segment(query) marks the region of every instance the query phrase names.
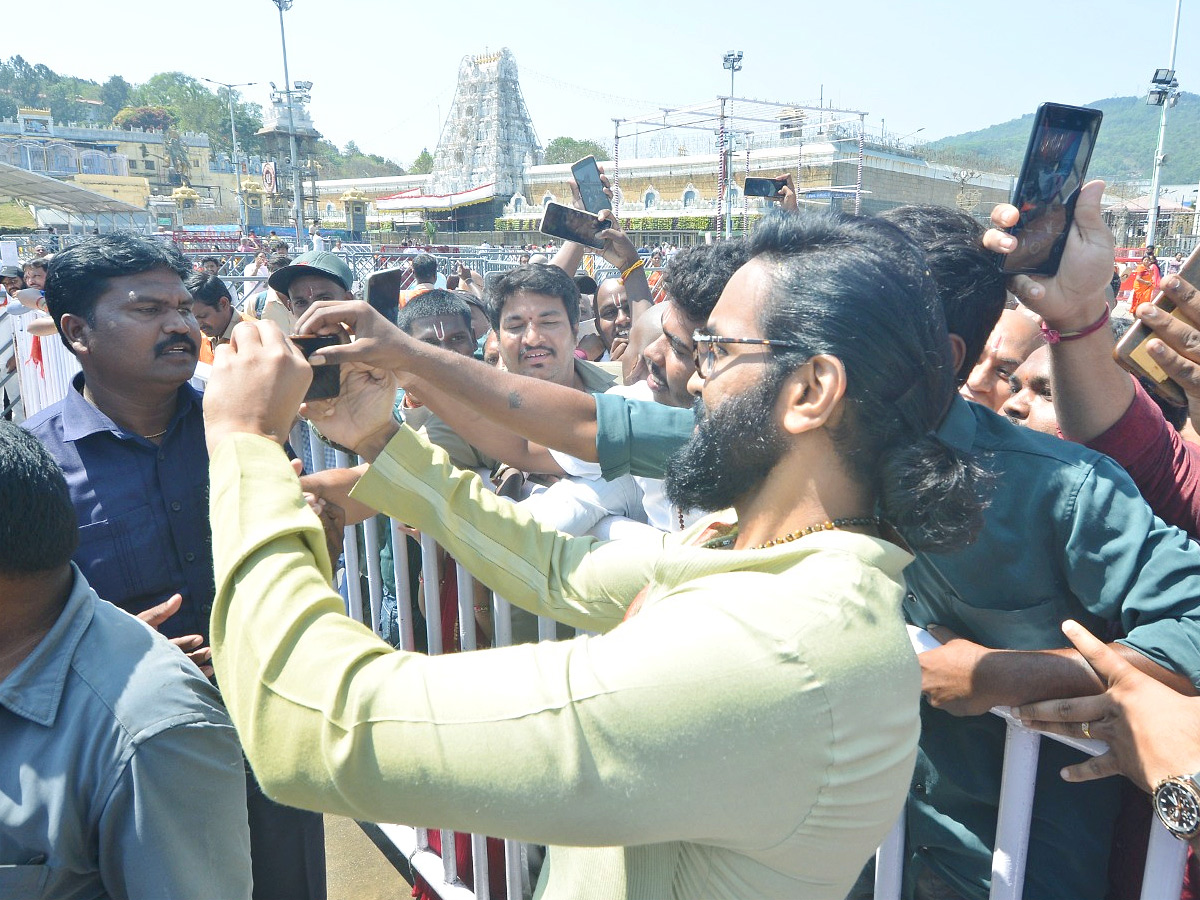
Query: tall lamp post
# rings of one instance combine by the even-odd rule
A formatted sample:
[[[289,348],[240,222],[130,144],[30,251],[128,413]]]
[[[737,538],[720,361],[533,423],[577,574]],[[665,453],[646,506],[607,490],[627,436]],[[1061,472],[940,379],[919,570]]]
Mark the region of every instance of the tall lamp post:
[[[256,85],[256,82],[231,84],[225,83],[202,77],[202,80],[226,89],[228,97],[232,144],[232,158],[236,182],[236,192],[238,201],[239,223],[241,229],[244,234],[247,226],[238,149],[233,101],[233,88]]]
[[[732,204],[727,202],[729,191],[729,184],[732,179],[732,163],[734,124],[733,115],[734,80],[736,72],[742,69],[743,51],[731,51],[724,54],[723,59],[723,68],[730,71],[729,128],[729,138],[726,144],[724,166],[726,176],[723,188],[726,196],[721,198],[721,203],[726,207],[725,211],[724,234],[726,238],[730,238],[732,231]]]
[[[298,249],[304,240],[303,233],[304,218],[298,152],[294,119],[292,88],[288,69],[286,49],[286,39],[283,13],[292,7],[294,0],[272,0],[279,10],[279,14],[284,72],[284,80],[288,114],[294,202],[294,217],[296,236],[296,245]]]
[[[1164,146],[1168,109],[1177,104],[1179,93],[1177,80],[1175,76],[1175,65],[1181,6],[1182,0],[1176,0],[1176,7],[1172,37],[1169,67],[1156,69],[1152,79],[1146,102],[1149,105],[1161,107],[1158,141],[1155,155],[1151,191],[1151,201],[1147,224],[1146,239],[1147,246],[1154,245],[1158,215],[1161,174],[1161,167],[1165,159],[1163,151]]]

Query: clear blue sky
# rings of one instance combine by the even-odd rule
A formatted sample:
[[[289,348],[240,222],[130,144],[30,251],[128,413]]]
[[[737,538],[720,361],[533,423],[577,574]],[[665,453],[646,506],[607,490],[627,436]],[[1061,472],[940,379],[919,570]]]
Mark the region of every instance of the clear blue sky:
[[[339,147],[354,139],[362,149],[408,164],[424,145],[433,151],[453,94],[458,65],[464,55],[507,46],[516,56],[525,96],[542,144],[558,135],[610,139],[613,118],[645,115],[659,106],[703,102],[729,90],[721,56],[728,50],[744,51],[743,69],[737,76],[736,95],[815,105],[823,90],[827,104],[869,111],[868,125],[899,135],[914,132],[930,140],[1018,117],[1045,100],[1082,104],[1107,97],[1142,94],[1154,68],[1167,65],[1175,1],[1033,0],[987,3],[972,0],[860,0],[856,2],[719,2],[653,3],[613,0],[597,6],[475,0],[420,4],[401,0],[297,0],[285,15],[291,78],[314,81],[312,113],[316,127]],[[92,0],[58,0],[51,21],[13,30],[0,53],[46,64],[56,71],[100,81],[115,73],[136,84],[163,70],[232,82],[259,81],[261,86],[243,89],[246,99],[266,104],[269,81],[283,82],[277,10],[271,0],[207,0],[201,3],[154,3],[132,14],[102,12]],[[1199,93],[1200,1],[1183,0],[1177,69],[1182,90]],[[107,26],[109,16],[122,18],[121,30]]]

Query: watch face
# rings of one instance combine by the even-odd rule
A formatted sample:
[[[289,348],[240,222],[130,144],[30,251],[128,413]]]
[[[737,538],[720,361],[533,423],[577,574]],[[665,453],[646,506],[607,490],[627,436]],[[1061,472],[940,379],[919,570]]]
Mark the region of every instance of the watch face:
[[[1200,792],[1187,780],[1180,778],[1172,778],[1164,781],[1155,790],[1153,799],[1156,811],[1163,824],[1176,836],[1189,840],[1200,833]]]

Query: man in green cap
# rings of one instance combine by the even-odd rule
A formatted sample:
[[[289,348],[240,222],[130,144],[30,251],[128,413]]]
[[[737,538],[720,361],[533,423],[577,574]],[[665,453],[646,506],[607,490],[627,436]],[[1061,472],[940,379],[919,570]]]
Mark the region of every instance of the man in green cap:
[[[334,254],[326,251],[310,251],[295,258],[291,264],[273,273],[268,280],[268,287],[278,292],[286,301],[291,314],[291,320],[286,328],[282,322],[276,322],[285,333],[291,333],[295,322],[314,302],[325,300],[354,300],[351,289],[354,279],[353,272],[343,260]]]

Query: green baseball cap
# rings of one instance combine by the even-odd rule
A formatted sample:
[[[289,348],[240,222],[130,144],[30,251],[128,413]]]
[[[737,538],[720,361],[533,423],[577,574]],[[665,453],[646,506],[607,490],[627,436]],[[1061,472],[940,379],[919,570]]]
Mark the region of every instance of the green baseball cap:
[[[344,290],[350,291],[354,280],[353,272],[345,262],[335,254],[325,251],[310,251],[295,258],[291,264],[273,273],[268,280],[269,287],[286,295],[294,278],[318,274],[329,278],[342,286]]]

